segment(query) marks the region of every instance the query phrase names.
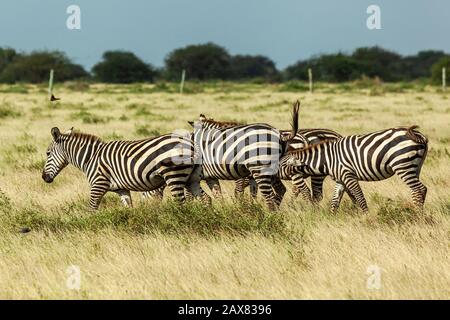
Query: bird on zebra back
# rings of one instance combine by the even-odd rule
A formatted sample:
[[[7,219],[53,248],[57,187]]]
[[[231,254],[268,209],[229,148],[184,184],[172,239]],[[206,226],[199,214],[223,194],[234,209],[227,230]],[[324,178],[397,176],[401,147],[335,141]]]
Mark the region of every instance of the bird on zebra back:
[[[153,138],[133,141],[116,141],[104,142],[99,137],[84,133],[74,132],[73,128],[64,134],[57,127],[50,129],[53,139],[47,150],[47,157],[42,175],[43,180],[48,183],[52,182],[55,178],[68,164],[72,164],[86,174],[90,187],[90,197],[89,204],[91,209],[98,209],[101,200],[106,192],[111,191],[120,195],[122,202],[127,206],[132,206],[130,191],[148,191],[156,189],[166,184],[169,188],[173,197],[180,202],[185,200],[184,191],[185,186],[194,195],[201,198],[206,202],[209,198],[200,187],[200,181],[194,173],[200,169],[193,162],[194,145],[191,139],[175,134],[168,134]]]
[[[304,199],[316,203],[321,201],[323,197],[323,185],[326,175],[312,175],[306,174],[299,169],[288,165],[281,160],[278,175],[281,180],[285,180],[292,181],[293,185],[293,193],[296,198],[299,194]],[[327,140],[335,140],[341,138],[342,135],[330,129],[322,129],[318,128],[310,129],[300,129],[292,140],[289,145],[289,151],[298,150],[304,148],[309,145],[320,143]],[[237,196],[242,195],[246,187],[250,186],[250,192],[253,197],[256,197],[257,193],[257,187],[254,181],[250,178],[244,178],[236,181],[235,189],[235,193]],[[312,193],[304,180],[309,177],[311,178],[311,185]],[[287,130],[281,130],[282,137],[291,133]]]
[[[331,211],[337,211],[344,191],[348,190],[363,211],[367,213],[368,209],[364,195],[358,181],[378,181],[386,179],[396,174],[409,187],[413,202],[418,208],[422,209],[426,197],[427,189],[419,179],[420,174],[428,149],[428,140],[423,134],[416,130],[418,126],[398,127],[367,134],[347,136],[333,141],[327,141],[290,152],[281,160],[308,174],[323,175],[330,175],[336,182],[335,192],[331,204]]]
[[[214,179],[214,181],[223,180],[236,180],[251,176],[255,181],[270,209],[277,209],[281,201],[286,189],[277,175],[280,158],[284,155],[289,144],[295,136],[298,129],[298,113],[300,105],[298,100],[293,106],[292,119],[292,129],[290,134],[283,137],[277,129],[267,124],[261,123],[242,125],[231,125],[227,127],[222,126],[220,122],[208,119],[204,115],[200,115],[200,119],[194,123],[194,130],[193,134],[194,142],[200,156],[198,159],[201,166],[202,179]]]

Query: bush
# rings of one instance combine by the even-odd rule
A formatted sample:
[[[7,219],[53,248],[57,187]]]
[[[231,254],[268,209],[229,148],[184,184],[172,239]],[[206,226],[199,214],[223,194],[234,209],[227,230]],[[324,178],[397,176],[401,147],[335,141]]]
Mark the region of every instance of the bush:
[[[384,81],[397,81],[402,79],[402,72],[401,68],[402,56],[394,52],[376,46],[374,47],[365,47],[356,49],[351,56],[352,59],[359,64],[359,76],[363,75],[373,78],[377,77],[382,79]]]
[[[19,57],[14,49],[8,48],[0,48],[0,75],[5,68],[8,64],[12,63],[15,59]]]
[[[447,80],[450,79],[450,56],[444,56],[446,57],[442,57],[439,61],[434,64],[433,65],[431,69],[432,76],[431,77],[433,83],[436,84],[441,84],[442,82],[442,68],[445,67],[446,69],[447,76]]]
[[[6,103],[7,104],[0,105],[0,119],[7,118],[16,118],[21,116],[21,113],[13,109],[10,105]]]
[[[433,65],[441,59],[447,55],[442,51],[426,50],[428,51],[421,51],[416,55],[410,56],[403,58],[401,70],[403,80],[410,80],[422,78],[430,78],[431,74],[431,69]]]
[[[57,51],[50,52],[46,51],[37,51],[27,55],[22,55],[13,59],[2,71],[0,75],[0,82],[7,83],[14,83],[20,81],[34,83],[40,83],[48,81],[50,69],[54,69],[55,73],[55,80],[59,81],[63,81],[84,78],[89,76],[82,66],[73,63],[66,57],[64,53]]]
[[[350,81],[360,77],[362,68],[362,64],[350,57],[342,53],[332,54],[322,55],[305,61],[301,61],[294,65],[287,68],[285,72],[285,77],[289,80],[299,79],[300,80],[308,80],[308,70],[310,67],[313,71],[313,77],[315,81],[336,82]]]
[[[166,70],[166,77],[170,80],[179,80],[183,69],[186,70],[187,76],[190,79],[206,80],[211,79],[222,79],[222,80],[230,78],[231,71],[230,67],[231,63],[231,58],[226,49],[210,42],[206,44],[196,45],[192,45],[172,51],[165,60]]]
[[[99,81],[107,83],[122,83],[145,82],[153,82],[156,72],[154,68],[150,65],[145,63],[131,52],[121,51],[108,51],[103,54],[103,60],[94,66],[92,69],[94,76]]]
[[[411,80],[430,76],[430,66],[444,56],[445,52],[432,50],[419,52],[417,55],[404,57],[394,52],[376,46],[374,47],[364,47],[356,49],[351,55],[341,53],[335,54],[326,54],[310,58],[299,62],[286,68],[284,75],[287,80],[308,80],[308,68],[312,68],[314,80],[319,81],[338,82],[354,80],[365,76],[371,78],[377,78],[389,82],[405,80]]]
[[[274,62],[268,58],[264,56],[259,55],[255,56],[247,55],[236,55],[231,58],[231,78],[238,80],[244,80],[260,78],[272,81],[279,80],[279,73],[276,67]]]

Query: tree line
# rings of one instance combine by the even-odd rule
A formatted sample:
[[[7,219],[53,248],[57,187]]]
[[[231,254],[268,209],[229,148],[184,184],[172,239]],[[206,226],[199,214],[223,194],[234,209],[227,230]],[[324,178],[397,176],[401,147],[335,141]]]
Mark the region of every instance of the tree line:
[[[419,79],[429,79],[435,83],[440,83],[442,66],[450,70],[450,55],[442,51],[433,50],[421,51],[415,55],[403,56],[397,53],[377,46],[358,48],[351,53],[322,54],[300,61],[282,70],[278,70],[275,64],[270,58],[260,55],[231,55],[225,48],[213,43],[191,45],[174,50],[166,56],[164,68],[157,68],[137,57],[134,53],[126,51],[108,51],[103,54],[101,61],[94,65],[89,73],[81,65],[73,63],[62,51],[36,51],[29,53],[21,53],[9,48],[0,48],[0,83],[9,83],[22,82],[39,83],[47,81],[50,69],[54,69],[56,81],[85,80],[114,83],[153,82],[157,80],[179,81],[182,70],[186,70],[188,79],[201,81],[212,80],[226,80],[241,81],[256,80],[270,82],[277,82],[293,80],[307,80],[309,67],[313,72],[315,81],[334,82],[352,81],[364,77],[377,78],[386,82],[409,81]]]

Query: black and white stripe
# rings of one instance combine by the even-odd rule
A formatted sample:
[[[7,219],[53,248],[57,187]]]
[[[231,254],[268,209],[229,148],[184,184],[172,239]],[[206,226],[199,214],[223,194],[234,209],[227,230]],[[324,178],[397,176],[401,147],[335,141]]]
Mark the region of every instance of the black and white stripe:
[[[300,195],[305,199],[310,201],[319,202],[323,197],[323,183],[326,176],[322,175],[311,175],[311,184],[312,194],[305,181],[308,176],[299,169],[287,165],[283,162],[280,162],[280,166],[278,172],[278,177],[283,180],[287,180],[292,181],[294,197]],[[289,150],[298,150],[303,148],[308,145],[315,144],[328,140],[335,140],[342,137],[340,134],[332,130],[315,128],[317,129],[300,129],[290,143]],[[251,190],[250,191],[253,197],[256,197],[257,188],[255,188],[255,183],[249,178],[244,178],[236,181],[235,190],[235,194],[240,196],[244,191],[245,187],[250,186]],[[281,131],[282,137],[291,133],[286,130]]]
[[[318,175],[330,175],[337,183],[331,206],[333,211],[338,208],[344,191],[348,190],[358,204],[364,211],[368,210],[366,201],[358,181],[378,181],[386,179],[396,174],[407,184],[412,194],[413,203],[421,208],[425,200],[427,189],[419,179],[421,169],[427,153],[428,141],[426,137],[416,130],[417,126],[407,128],[399,127],[362,135],[354,135],[310,146],[306,148],[288,153],[282,160],[307,174]]]
[[[104,194],[108,191],[112,191],[120,195],[123,202],[127,205],[132,206],[130,191],[147,191],[157,189],[166,183],[174,198],[180,201],[184,200],[184,187],[188,188],[195,196],[205,196],[199,185],[199,180],[190,179],[194,170],[198,167],[193,164],[193,156],[194,146],[191,139],[173,134],[163,135],[155,138],[136,141],[118,141],[104,142],[96,136],[71,131],[61,134],[58,128],[51,129],[53,140],[47,151],[47,158],[43,172],[42,177],[46,182],[50,183],[66,165],[71,164],[83,171],[86,175],[91,188],[89,205],[93,209],[97,209]]]
[[[235,126],[228,128],[223,128],[216,122],[201,115],[199,120],[194,125],[194,143],[197,149],[196,154],[200,155],[197,159],[202,168],[202,179],[235,180],[250,176],[255,180],[269,208],[274,209],[280,204],[281,198],[273,192],[272,183],[280,183],[277,173],[280,159],[285,152],[288,144],[296,134],[298,126],[298,117],[299,101],[294,106],[293,110],[292,133],[286,137],[282,137],[278,130],[269,125],[261,123]]]

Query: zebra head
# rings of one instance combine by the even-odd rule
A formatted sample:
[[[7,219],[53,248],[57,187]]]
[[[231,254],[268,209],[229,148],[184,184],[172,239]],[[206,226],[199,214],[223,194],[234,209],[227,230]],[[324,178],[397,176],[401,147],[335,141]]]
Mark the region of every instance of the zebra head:
[[[71,134],[73,129],[69,130],[66,134],[61,134],[60,130],[56,127],[51,129],[51,133],[53,140],[49,146],[46,153],[47,158],[42,175],[42,179],[46,182],[49,183],[53,182],[54,179],[59,173],[64,168],[68,165],[68,157],[64,147],[64,138]]]
[[[307,138],[298,132],[296,133],[295,139],[295,143],[298,147],[299,144],[303,146],[299,148],[288,144],[287,152],[283,158],[279,161],[283,164],[294,167],[298,169],[303,169],[307,166],[305,162],[306,158],[305,150],[310,149],[312,145],[309,142]]]

